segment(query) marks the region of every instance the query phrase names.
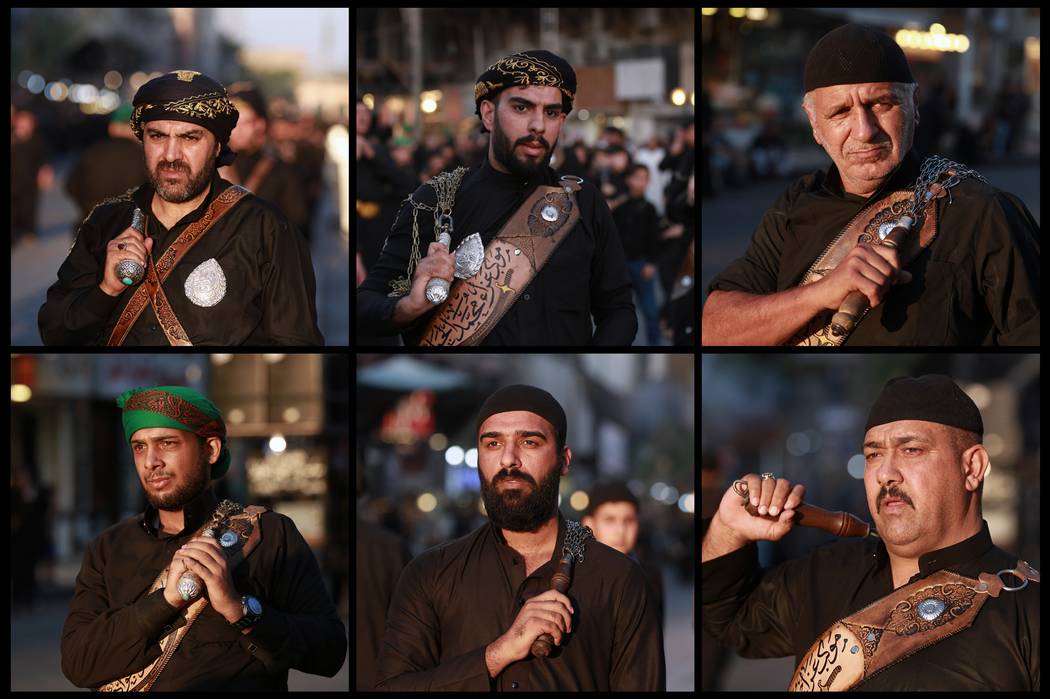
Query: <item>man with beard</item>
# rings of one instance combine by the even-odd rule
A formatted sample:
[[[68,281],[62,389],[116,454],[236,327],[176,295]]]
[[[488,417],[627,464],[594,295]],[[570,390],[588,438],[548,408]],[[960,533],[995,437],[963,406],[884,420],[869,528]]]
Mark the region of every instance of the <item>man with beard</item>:
[[[741,477],[758,516],[749,515],[736,488],[728,488],[702,540],[703,624],[713,636],[749,658],[796,656],[797,670],[789,688],[804,691],[1039,691],[1039,574],[1026,563],[994,545],[982,513],[981,493],[991,465],[983,443],[983,419],[975,403],[946,375],[890,379],[870,410],[864,437],[864,488],[879,536],[837,542],[766,572],[759,569],[755,541],[780,541],[793,527],[795,514],[806,489],[768,474]]]
[[[228,501],[218,504],[210,482],[223,476],[231,464],[224,420],[215,405],[197,391],[179,385],[129,390],[118,398],[124,430],[148,504],[144,512],[104,530],[87,548],[63,631],[61,648],[63,673],[77,687],[145,691],[238,690],[287,691],[288,668],[331,677],[342,667],[346,649],[345,633],[312,552],[291,519],[263,508],[243,508]],[[186,596],[180,579],[188,572],[199,576],[206,605]],[[249,529],[230,523],[240,513],[250,513]],[[206,526],[214,528],[215,537],[202,536]]]
[[[443,345],[630,345],[638,328],[622,246],[609,210],[597,188],[578,178],[559,178],[548,165],[576,93],[576,76],[567,61],[547,51],[531,50],[505,57],[488,68],[475,84],[476,110],[484,130],[492,132],[487,157],[478,168],[441,174],[417,189],[400,211],[379,258],[356,293],[362,334],[387,335],[401,332],[406,344]],[[452,251],[476,232],[486,251],[481,269],[453,284],[446,301],[426,297],[431,280],[452,281],[456,262]],[[448,247],[438,241],[438,229],[447,225]]]
[[[221,84],[195,71],[175,71],[146,82],[136,93],[130,126],[143,144],[149,182],[118,197],[98,203],[83,223],[39,314],[39,329],[45,345],[320,345],[324,342],[316,323],[314,274],[309,252],[302,237],[274,206],[219,177],[215,167],[231,164],[236,156],[226,144],[239,116]]]
[[[663,691],[666,677],[658,612],[646,594],[644,574],[632,560],[589,537],[589,531],[563,518],[557,509],[560,477],[568,474],[573,452],[566,446],[566,415],[558,402],[547,392],[531,386],[515,385],[498,390],[483,404],[477,421],[479,478],[489,522],[469,535],[426,551],[405,567],[394,594],[379,655],[377,690],[507,691]],[[565,595],[551,588],[551,579],[565,546],[581,552]],[[531,655],[533,644],[543,633],[553,637],[553,650],[545,657]]]

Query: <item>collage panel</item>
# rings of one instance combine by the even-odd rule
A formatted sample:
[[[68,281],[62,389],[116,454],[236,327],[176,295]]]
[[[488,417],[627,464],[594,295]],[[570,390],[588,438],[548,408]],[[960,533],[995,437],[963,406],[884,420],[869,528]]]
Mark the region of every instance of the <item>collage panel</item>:
[[[11,354],[12,688],[18,690],[185,691],[235,687],[271,691],[346,691],[349,687],[349,557],[350,363],[346,354],[18,354]]]
[[[1039,596],[1041,395],[1039,354],[841,354],[822,358],[807,354],[705,353],[701,360],[702,659],[705,690],[780,691],[1037,689]]]
[[[357,520],[358,619],[356,644],[357,690],[413,690],[439,684],[455,690],[612,691],[681,691],[694,687],[695,612],[695,357],[691,354],[427,354],[360,354],[356,356]]]

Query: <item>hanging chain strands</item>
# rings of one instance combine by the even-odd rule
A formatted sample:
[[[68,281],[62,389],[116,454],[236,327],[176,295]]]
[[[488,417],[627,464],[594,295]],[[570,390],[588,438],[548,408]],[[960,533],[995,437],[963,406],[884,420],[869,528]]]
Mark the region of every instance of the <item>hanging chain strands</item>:
[[[987,183],[986,179],[975,170],[940,156],[931,156],[922,163],[919,176],[914,186],[910,215],[914,221],[918,221],[923,212],[927,202],[936,195],[932,188],[935,184],[947,191],[949,196],[949,204],[952,203],[951,188],[967,177],[972,177]],[[955,171],[943,182],[937,184],[937,180],[950,171]]]
[[[583,525],[576,521],[566,520],[566,533],[563,545],[563,554],[572,554],[576,563],[582,563],[584,559],[585,547],[586,542],[589,538],[593,538],[593,531],[588,527]]]
[[[451,216],[455,195],[468,168],[460,167],[453,171],[439,173],[425,183],[433,189],[437,196],[436,206],[431,206],[415,201],[411,195],[405,199],[413,207],[412,247],[405,276],[390,282],[391,290],[387,297],[403,297],[411,291],[413,273],[416,265],[421,258],[419,250],[418,211],[423,210],[433,212],[436,238],[438,229],[444,225],[448,225],[448,231],[451,235],[451,225],[442,222],[452,220]],[[394,229],[397,225],[397,218],[395,218]]]

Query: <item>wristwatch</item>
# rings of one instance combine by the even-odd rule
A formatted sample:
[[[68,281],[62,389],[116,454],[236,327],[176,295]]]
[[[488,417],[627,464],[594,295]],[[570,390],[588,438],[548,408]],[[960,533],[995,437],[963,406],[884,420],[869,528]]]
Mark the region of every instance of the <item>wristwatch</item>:
[[[254,625],[261,618],[262,610],[261,602],[255,597],[250,595],[244,595],[241,599],[241,603],[244,616],[236,622],[232,622],[231,626],[239,631]]]

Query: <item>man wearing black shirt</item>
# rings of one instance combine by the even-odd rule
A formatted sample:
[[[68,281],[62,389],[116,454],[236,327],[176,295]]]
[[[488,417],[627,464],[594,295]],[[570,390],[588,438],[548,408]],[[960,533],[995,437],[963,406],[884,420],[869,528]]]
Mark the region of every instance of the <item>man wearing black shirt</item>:
[[[378,690],[663,691],[666,679],[658,608],[648,594],[643,573],[631,559],[592,539],[586,541],[583,559],[578,562],[565,595],[549,588],[570,524],[557,511],[559,476],[567,474],[572,455],[566,444],[566,418],[559,404],[548,392],[529,386],[509,386],[493,394],[482,407],[478,422],[478,471],[490,523],[464,537],[433,548],[413,560],[401,575],[390,609],[378,662]],[[545,658],[529,653],[537,638],[546,633],[554,639],[553,651]]]
[[[1039,691],[1039,573],[1026,580],[1005,573],[1027,569],[1016,558],[994,545],[982,517],[980,496],[989,467],[988,455],[982,443],[983,421],[974,402],[947,376],[891,379],[870,411],[864,442],[866,495],[880,538],[838,542],[819,548],[809,558],[793,560],[766,572],[758,567],[755,540],[779,541],[792,529],[794,513],[804,498],[805,488],[767,474],[742,477],[758,516],[748,514],[735,488],[728,489],[702,541],[703,623],[711,634],[747,658],[795,656],[800,669],[812,670],[810,648],[833,624],[878,607],[885,611],[862,627],[849,622],[863,640],[864,675],[850,687],[870,691]],[[837,675],[851,652],[860,661],[861,644],[826,647],[817,662],[825,677]],[[933,638],[936,631],[975,606],[975,615],[945,638]],[[1004,584],[1015,588],[990,595],[981,575],[999,573]],[[910,638],[911,651],[900,656],[887,650]],[[955,575],[950,584],[923,580],[947,573]],[[927,608],[918,602],[933,600]]]
[[[223,476],[230,464],[224,420],[214,405],[193,389],[166,386],[128,391],[119,398],[124,428],[149,505],[144,513],[109,527],[87,547],[62,635],[62,672],[76,686],[96,689],[107,684],[124,690],[187,691],[191,690],[286,691],[289,668],[332,677],[345,660],[346,636],[310,548],[289,518],[271,511],[260,514],[255,525],[261,532],[258,543],[239,565],[231,566],[222,550],[237,551],[239,532],[221,527],[214,538],[195,535],[219,507],[209,481]],[[188,571],[200,576],[207,605],[183,598],[180,579]],[[172,637],[191,624],[167,659]],[[159,576],[165,584],[156,589]]]
[[[548,166],[576,90],[575,75],[568,63],[548,51],[526,51],[500,60],[480,77],[475,89],[477,111],[485,129],[493,131],[485,163],[467,174],[454,194],[450,248],[436,242],[433,210],[439,199],[430,185],[421,186],[401,209],[379,259],[357,291],[358,320],[362,334],[387,335],[401,332],[407,344],[417,344],[436,309],[425,297],[425,289],[431,278],[453,280],[454,256],[448,251],[477,231],[486,246],[540,185],[560,185],[556,173]],[[482,345],[631,345],[638,327],[621,243],[607,205],[593,184],[584,181],[575,196],[580,216],[577,223],[524,290],[511,280],[501,279],[504,293],[518,292],[516,301],[482,341]],[[425,248],[427,256],[416,259]]]

